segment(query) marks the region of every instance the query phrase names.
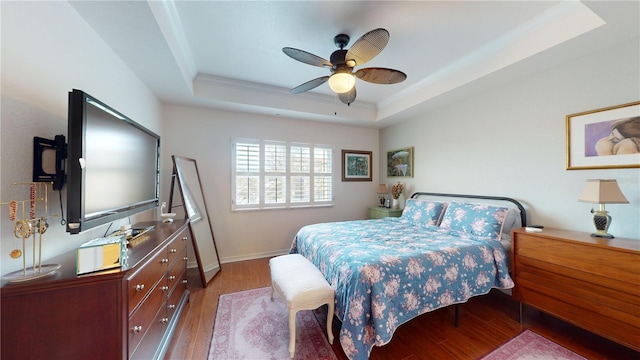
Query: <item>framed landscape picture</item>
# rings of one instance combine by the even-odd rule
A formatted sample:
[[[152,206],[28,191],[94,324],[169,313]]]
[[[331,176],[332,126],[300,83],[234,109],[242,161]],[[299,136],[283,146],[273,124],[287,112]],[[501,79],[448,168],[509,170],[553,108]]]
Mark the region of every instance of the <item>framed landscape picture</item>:
[[[640,101],[631,103],[573,114],[566,116],[566,170],[585,169],[640,168]]]
[[[342,150],[342,181],[372,181],[372,151]]]
[[[404,148],[390,151],[387,152],[387,177],[413,177],[414,175],[413,157],[414,149],[413,147]]]

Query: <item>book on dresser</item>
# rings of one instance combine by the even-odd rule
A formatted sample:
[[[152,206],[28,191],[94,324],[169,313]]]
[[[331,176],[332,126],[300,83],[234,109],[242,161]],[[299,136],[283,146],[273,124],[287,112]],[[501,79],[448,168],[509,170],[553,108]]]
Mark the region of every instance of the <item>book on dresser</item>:
[[[159,222],[149,222],[140,224],[155,227],[145,234],[145,239],[127,250],[127,261],[120,268],[80,275],[76,274],[74,263],[70,261],[55,274],[50,277],[22,283],[2,284],[1,295],[1,359],[161,359],[164,355],[183,308],[189,297],[187,286],[187,243],[191,237],[188,221],[178,220],[170,224]]]
[[[515,283],[513,296],[521,302],[635,350],[640,352],[640,240],[621,238],[608,239],[592,237],[588,233],[545,228],[540,232],[528,232],[524,229],[512,230],[512,273]]]

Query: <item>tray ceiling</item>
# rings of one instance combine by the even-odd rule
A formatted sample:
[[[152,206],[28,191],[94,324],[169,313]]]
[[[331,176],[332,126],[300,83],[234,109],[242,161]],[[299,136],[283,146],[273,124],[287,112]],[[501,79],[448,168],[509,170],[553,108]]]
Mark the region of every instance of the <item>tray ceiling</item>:
[[[469,95],[639,36],[639,3],[603,1],[588,2],[572,1],[210,1],[71,1],[72,6],[163,102],[170,103],[381,128]],[[391,85],[376,85],[357,80],[358,97],[351,106],[343,105],[325,84],[303,94],[290,94],[290,89],[316,77],[328,75],[329,70],[296,62],[282,52],[282,47],[294,47],[328,59],[334,50],[333,37],[341,32],[351,36],[351,43],[368,31],[381,26],[391,32],[387,48],[365,66],[399,69],[407,74],[407,81]]]

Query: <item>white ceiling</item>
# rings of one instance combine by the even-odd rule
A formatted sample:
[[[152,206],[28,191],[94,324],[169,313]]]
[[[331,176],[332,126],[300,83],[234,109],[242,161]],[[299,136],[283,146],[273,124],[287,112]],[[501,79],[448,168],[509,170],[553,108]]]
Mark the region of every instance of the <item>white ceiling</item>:
[[[640,2],[634,1],[332,1],[70,1],[78,12],[163,102],[381,128],[457,99],[639,36]],[[351,106],[343,105],[325,84],[303,94],[289,94],[290,89],[314,78],[331,74],[328,69],[308,65],[291,59],[282,52],[282,47],[294,47],[327,59],[336,48],[332,37],[343,32],[352,37],[349,46],[366,32],[379,27],[387,29],[391,36],[387,47],[376,57],[362,67],[385,67],[401,70],[407,74],[407,80],[399,84],[379,85],[357,80],[357,99]]]

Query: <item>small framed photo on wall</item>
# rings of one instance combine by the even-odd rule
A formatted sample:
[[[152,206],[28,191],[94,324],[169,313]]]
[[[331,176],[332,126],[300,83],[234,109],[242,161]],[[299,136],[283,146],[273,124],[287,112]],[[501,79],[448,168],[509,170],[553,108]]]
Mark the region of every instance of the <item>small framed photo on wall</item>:
[[[640,167],[640,101],[573,114],[566,116],[566,170],[593,169],[634,168]]]
[[[372,151],[342,150],[342,181],[372,181]]]
[[[413,159],[414,147],[408,147],[389,151],[387,153],[387,177],[414,177],[414,164]]]

